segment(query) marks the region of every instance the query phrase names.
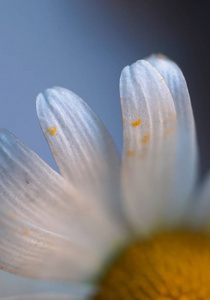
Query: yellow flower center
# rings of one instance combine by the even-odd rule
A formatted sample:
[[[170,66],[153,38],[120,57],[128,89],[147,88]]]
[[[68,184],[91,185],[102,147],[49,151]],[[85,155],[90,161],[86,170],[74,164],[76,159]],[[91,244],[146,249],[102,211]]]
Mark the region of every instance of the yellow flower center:
[[[175,231],[158,234],[147,240],[137,242],[129,247],[110,268],[101,283],[99,294],[95,296],[94,300],[188,300],[206,300],[210,299],[210,235],[203,233],[183,231]]]

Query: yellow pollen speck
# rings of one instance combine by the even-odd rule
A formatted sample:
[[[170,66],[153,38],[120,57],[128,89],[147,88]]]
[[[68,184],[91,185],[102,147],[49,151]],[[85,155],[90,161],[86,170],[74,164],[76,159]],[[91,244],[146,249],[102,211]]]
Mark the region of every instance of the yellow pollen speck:
[[[25,231],[24,234],[27,235],[28,235],[28,231]]]
[[[125,123],[125,119],[122,119],[122,122]]]
[[[57,131],[57,127],[55,126],[50,127],[52,128],[48,128],[47,132],[51,134],[51,135],[55,135]]]
[[[127,154],[129,155],[127,156],[133,156],[134,152],[133,150],[129,150]]]
[[[162,79],[161,77],[161,81],[164,81],[163,77]]]
[[[52,153],[54,155],[58,154],[59,152],[57,150],[53,150]]]
[[[210,273],[210,235],[207,233],[184,231],[175,231],[173,232],[165,232],[157,234],[148,239],[138,241],[126,249],[112,265],[108,270],[101,282],[101,288],[98,293],[93,299],[96,300],[135,300],[150,300],[206,300],[210,299],[210,287],[209,283]]]
[[[132,120],[131,123],[132,127],[135,127],[140,125],[141,124],[141,120],[139,117],[138,120],[134,122]]]
[[[142,143],[146,144],[150,139],[150,135],[145,135],[141,140]]]
[[[171,133],[171,129],[167,129],[166,134],[166,136],[169,136]]]

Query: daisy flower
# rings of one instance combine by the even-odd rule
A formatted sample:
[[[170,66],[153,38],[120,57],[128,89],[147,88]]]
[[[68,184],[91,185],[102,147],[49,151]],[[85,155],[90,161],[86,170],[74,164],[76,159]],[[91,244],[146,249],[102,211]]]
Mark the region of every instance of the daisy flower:
[[[122,111],[124,144],[122,162],[119,157],[111,137],[100,120],[82,99],[69,90],[58,87],[50,88],[37,96],[37,114],[44,134],[60,171],[60,175],[52,169],[33,152],[6,130],[0,130],[0,268],[11,273],[31,278],[58,280],[65,282],[87,283],[97,287],[91,295],[86,295],[83,299],[106,300],[118,299],[189,300],[210,299],[210,237],[209,233],[210,193],[209,179],[200,187],[196,188],[197,174],[197,147],[193,114],[186,82],[179,67],[167,58],[160,55],[154,55],[145,60],[141,60],[123,69],[120,80],[120,92]],[[9,299],[76,299],[76,295],[49,295],[15,297]]]

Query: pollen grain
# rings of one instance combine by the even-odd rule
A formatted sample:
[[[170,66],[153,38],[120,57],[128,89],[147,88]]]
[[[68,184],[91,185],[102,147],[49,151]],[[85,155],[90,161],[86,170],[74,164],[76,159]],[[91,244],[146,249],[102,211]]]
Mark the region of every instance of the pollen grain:
[[[129,150],[127,154],[129,156],[133,156],[134,152],[133,150]]]
[[[133,122],[132,120],[131,123],[132,127],[134,127],[134,128],[140,125],[141,124],[141,120],[139,117],[138,120]]]
[[[47,132],[51,134],[51,135],[55,135],[57,131],[57,127],[55,126],[51,126],[53,127],[48,128]]]
[[[144,144],[148,143],[148,142],[150,139],[150,135],[145,135],[141,140],[142,143]]]

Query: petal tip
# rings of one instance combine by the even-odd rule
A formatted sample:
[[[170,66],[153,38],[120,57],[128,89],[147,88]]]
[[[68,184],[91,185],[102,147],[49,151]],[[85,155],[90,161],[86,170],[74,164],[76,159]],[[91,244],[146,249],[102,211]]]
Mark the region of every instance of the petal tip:
[[[38,115],[40,111],[44,105],[49,104],[54,98],[55,100],[55,94],[57,93],[61,93],[62,89],[63,90],[65,89],[60,87],[54,86],[46,89],[42,92],[37,95],[36,102],[36,107],[37,113]]]
[[[5,141],[3,140],[9,136],[13,136],[12,135],[7,129],[1,128],[0,129],[0,142]]]

